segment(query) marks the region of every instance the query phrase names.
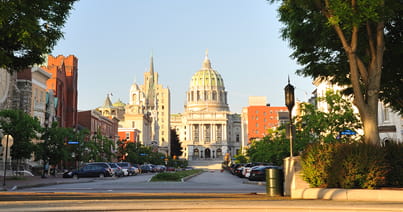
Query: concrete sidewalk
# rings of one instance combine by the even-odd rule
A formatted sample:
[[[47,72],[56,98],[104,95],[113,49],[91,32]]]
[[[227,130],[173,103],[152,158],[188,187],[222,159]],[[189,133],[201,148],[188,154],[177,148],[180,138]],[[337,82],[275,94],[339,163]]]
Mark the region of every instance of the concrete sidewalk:
[[[43,178],[40,176],[7,176],[5,180],[5,187],[4,184],[4,177],[2,176],[0,177],[1,181],[0,188],[4,191],[14,191],[23,188],[36,187],[50,185],[61,184],[72,183],[76,183],[89,182],[94,181],[94,178],[81,178],[77,179],[69,178],[64,178],[63,179],[62,174],[58,174],[55,176],[49,176],[45,178]]]

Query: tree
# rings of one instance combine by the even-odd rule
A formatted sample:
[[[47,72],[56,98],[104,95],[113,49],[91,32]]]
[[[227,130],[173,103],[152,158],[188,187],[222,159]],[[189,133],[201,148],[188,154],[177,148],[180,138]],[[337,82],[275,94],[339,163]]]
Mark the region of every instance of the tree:
[[[20,110],[2,110],[0,113],[0,127],[4,134],[11,135],[14,139],[14,143],[11,149],[11,157],[17,160],[18,164],[21,159],[26,159],[31,157],[31,154],[34,150],[34,144],[30,141],[34,138],[37,138],[37,133],[39,133],[42,129],[39,122],[37,118],[33,118],[26,113]]]
[[[62,28],[73,5],[76,0],[29,0],[7,1],[0,1],[0,68],[4,68],[11,72],[21,70],[35,64],[41,64],[44,60],[43,55],[50,53],[58,40],[63,37]]]
[[[55,166],[61,161],[67,159],[67,150],[65,147],[66,141],[67,143],[68,138],[71,134],[68,128],[64,128],[58,127],[58,122],[53,122],[51,128],[44,128],[42,136],[43,142],[36,144],[35,155],[37,160],[43,160],[44,170],[46,165],[47,164]]]
[[[289,40],[294,51],[291,55],[304,67],[296,73],[307,76],[331,79],[332,83],[349,86],[347,90],[354,95],[353,102],[358,108],[363,125],[364,135],[364,141],[368,143],[379,143],[380,139],[377,123],[378,100],[381,99],[403,113],[402,100],[402,74],[400,62],[402,50],[402,24],[401,17],[403,9],[401,2],[393,0],[304,0],[288,1],[284,0],[279,8],[280,20],[285,26],[282,30],[283,38]],[[385,80],[393,79],[394,84]],[[387,58],[385,65],[383,57]],[[269,0],[273,2],[277,0]]]
[[[301,116],[298,117],[295,124],[297,129],[296,140],[303,143],[332,143],[336,142],[349,143],[354,141],[353,138],[347,135],[345,136],[340,135],[340,132],[347,130],[356,131],[361,128],[361,124],[357,114],[353,110],[352,105],[348,100],[343,98],[340,93],[328,90],[324,98],[318,98],[317,101],[326,103],[328,111],[320,111],[315,108],[313,104],[305,103],[301,104]],[[359,136],[355,136],[357,140],[361,138]]]
[[[289,139],[286,139],[284,126],[282,126],[277,129],[269,129],[268,134],[260,140],[253,141],[251,145],[247,150],[247,155],[251,162],[263,162],[270,163],[281,166],[283,163],[283,159],[289,155],[290,148],[289,147]],[[301,145],[295,147],[295,150],[298,152]]]
[[[171,129],[171,146],[170,144],[171,149],[170,153],[172,157],[175,156],[181,156],[183,152],[182,150],[181,141],[180,143],[178,135],[175,129]]]

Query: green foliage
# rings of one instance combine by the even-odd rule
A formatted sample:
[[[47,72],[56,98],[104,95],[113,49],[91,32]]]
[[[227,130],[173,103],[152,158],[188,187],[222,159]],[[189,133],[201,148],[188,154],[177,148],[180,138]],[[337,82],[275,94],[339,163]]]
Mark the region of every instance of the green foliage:
[[[123,150],[120,151],[125,154],[127,153],[126,161],[130,162],[134,164],[142,164],[146,163],[155,164],[165,164],[164,160],[166,156],[162,153],[153,151],[151,147],[147,147],[142,145],[138,143],[129,142],[125,142],[123,146]]]
[[[385,152],[382,146],[362,143],[344,144],[346,143],[326,143],[322,144],[311,144],[301,156],[304,178],[312,187],[326,187],[331,188],[335,187],[348,188],[363,188],[372,189],[386,184],[386,177],[391,168],[385,159]]]
[[[51,165],[55,165],[62,160],[66,159],[67,152],[65,146],[67,138],[71,135],[68,129],[59,127],[57,123],[53,122],[51,128],[43,128],[44,134],[43,132],[42,138],[43,142],[36,144],[35,152],[35,156],[38,161],[40,159],[44,161],[44,164],[48,163]]]
[[[327,144],[322,145],[316,144],[309,144],[306,149],[301,156],[301,163],[303,168],[304,180],[308,182],[312,187],[328,187],[329,169],[332,163],[333,153],[331,150],[331,146]]]
[[[175,129],[171,129],[170,131],[171,135],[171,146],[170,144],[171,152],[171,156],[177,156],[177,157],[182,155],[183,151],[182,150],[181,141],[180,143],[178,135]]]
[[[317,102],[324,102],[328,107],[328,112],[318,111],[313,105],[306,103],[301,104],[301,116],[299,116],[295,124],[297,129],[296,140],[303,143],[313,142],[314,143],[322,142],[329,143],[337,142],[348,143],[354,142],[360,139],[359,135],[354,136],[344,135],[340,135],[340,132],[347,130],[357,131],[361,126],[360,120],[357,118],[357,114],[354,113],[351,102],[348,101],[342,97],[340,93],[328,90],[324,98],[318,98]]]
[[[37,119],[32,117],[26,113],[20,110],[2,110],[0,113],[0,127],[4,133],[12,136],[14,140],[14,144],[11,148],[11,154],[10,154],[12,158],[18,160],[30,158],[31,154],[34,150],[34,145],[31,141],[32,139],[37,137],[37,133],[41,131],[40,123]]]
[[[175,172],[169,173],[168,172],[160,173],[152,177],[151,181],[181,181],[182,178],[197,174],[198,174],[204,171],[202,170],[197,169],[193,170],[188,170]]]
[[[361,61],[365,71],[360,71],[359,76],[364,99],[368,97],[365,93],[374,85],[377,73],[381,73],[381,78],[379,98],[399,112],[403,113],[402,100],[402,67],[400,63],[403,46],[403,40],[402,36],[403,24],[402,20],[403,8],[401,1],[391,0],[361,0],[357,1],[335,0],[320,0],[316,1],[306,0],[268,0],[272,2],[281,2],[279,13],[279,19],[283,24],[282,37],[289,41],[290,45],[294,50],[291,56],[303,67],[296,72],[301,75],[317,78],[331,77],[331,82],[349,87],[344,91],[351,93],[352,84],[350,74],[350,68],[357,65],[349,63],[346,52],[349,48],[344,48],[340,38],[333,27],[339,26],[348,45],[357,41],[354,53],[357,59]],[[384,33],[384,47],[376,38],[376,32]],[[358,27],[358,39],[352,39],[353,26]],[[383,70],[374,70],[373,61],[381,62],[378,67]],[[378,44],[380,49],[379,54],[370,51]],[[369,80],[362,80],[368,76]]]
[[[180,168],[184,168],[188,166],[188,161],[183,159],[175,159],[169,158],[167,164],[167,166],[171,167]]]
[[[241,154],[238,154],[234,156],[235,160],[235,162],[236,164],[247,163],[248,161],[247,157],[245,155]]]
[[[285,134],[285,129],[273,130],[270,129],[268,135],[261,140],[253,141],[249,148],[247,150],[247,155],[251,162],[261,162],[270,163],[281,166],[285,157],[289,156],[289,139],[286,139]],[[298,149],[295,150],[298,152]]]
[[[384,144],[385,154],[385,158],[387,162],[391,168],[387,175],[386,174],[387,184],[388,186],[403,187],[403,143],[390,141]]]
[[[43,55],[50,53],[58,40],[63,37],[62,28],[73,5],[76,0],[22,0],[16,1],[10,0],[0,1],[0,68],[5,68],[11,71],[17,71],[35,64],[41,64],[44,60]]]

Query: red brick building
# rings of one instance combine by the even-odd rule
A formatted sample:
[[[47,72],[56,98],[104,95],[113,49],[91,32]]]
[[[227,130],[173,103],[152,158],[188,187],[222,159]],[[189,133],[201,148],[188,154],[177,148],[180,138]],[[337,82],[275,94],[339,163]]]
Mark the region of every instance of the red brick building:
[[[136,143],[139,142],[139,138],[140,130],[133,128],[119,128],[118,130],[118,134],[119,140],[126,140],[128,142],[132,142]]]
[[[66,57],[60,55],[56,57],[49,55],[47,63],[48,62],[47,66],[41,67],[47,72],[52,74],[52,78],[47,81],[47,90],[51,89],[54,91],[54,95],[57,99],[55,103],[56,111],[56,116],[58,120],[60,127],[67,127],[76,128],[78,123],[77,107],[78,89],[77,85],[78,77],[78,59],[74,55],[70,55]]]
[[[114,141],[115,143],[118,139],[118,124],[119,120],[116,118],[109,118],[101,115],[98,111],[94,110],[89,110],[85,111],[79,111],[78,114],[78,123],[81,127],[86,128],[90,131],[91,135],[94,135],[99,131],[101,135],[106,137]]]
[[[266,103],[266,97],[250,97],[249,106],[244,109],[243,119],[246,124],[246,135],[247,143],[254,139],[263,138],[267,133],[268,129],[280,126],[280,120],[279,112],[288,112],[287,107],[273,107]]]

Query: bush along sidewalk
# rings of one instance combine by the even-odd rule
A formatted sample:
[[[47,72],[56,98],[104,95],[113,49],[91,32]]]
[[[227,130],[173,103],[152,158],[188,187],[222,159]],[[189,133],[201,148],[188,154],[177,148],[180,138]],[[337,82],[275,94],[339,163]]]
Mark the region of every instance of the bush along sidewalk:
[[[333,143],[331,144],[313,144],[308,147],[302,155],[302,165],[304,178],[312,187],[333,188],[362,188],[371,189],[388,186],[403,187],[403,160],[400,158],[403,153],[403,144],[398,144],[394,143],[379,145],[360,143],[347,144],[341,143]]]
[[[199,169],[194,169],[196,170],[191,170],[179,171],[171,173],[166,172],[162,173],[160,173],[152,177],[151,182],[162,181],[169,181],[180,182],[184,178],[192,176],[197,175],[203,172],[203,170]]]

